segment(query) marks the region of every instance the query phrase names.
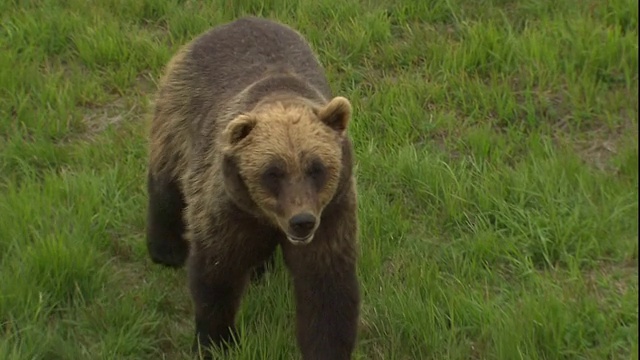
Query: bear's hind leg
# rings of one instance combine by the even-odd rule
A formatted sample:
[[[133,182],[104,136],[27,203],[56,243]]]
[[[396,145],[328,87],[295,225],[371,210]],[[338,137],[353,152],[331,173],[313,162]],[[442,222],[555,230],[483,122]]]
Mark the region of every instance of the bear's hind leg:
[[[153,262],[170,267],[180,267],[184,265],[189,251],[189,245],[183,236],[185,229],[183,214],[185,203],[182,193],[176,180],[166,175],[156,175],[149,171],[148,176],[148,202],[146,236],[148,252]]]

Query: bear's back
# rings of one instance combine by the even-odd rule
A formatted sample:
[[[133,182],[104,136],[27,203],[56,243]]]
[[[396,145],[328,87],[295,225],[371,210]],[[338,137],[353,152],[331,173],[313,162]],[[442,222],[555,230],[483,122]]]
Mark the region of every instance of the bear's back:
[[[300,34],[289,27],[269,20],[255,17],[244,17],[234,21],[214,28],[194,40],[190,47],[187,59],[192,76],[191,80],[197,82],[200,89],[205,89],[204,93],[219,99],[228,99],[263,77],[266,72],[274,70],[287,70],[297,74],[326,97],[330,97],[330,90],[322,68],[308,44]]]

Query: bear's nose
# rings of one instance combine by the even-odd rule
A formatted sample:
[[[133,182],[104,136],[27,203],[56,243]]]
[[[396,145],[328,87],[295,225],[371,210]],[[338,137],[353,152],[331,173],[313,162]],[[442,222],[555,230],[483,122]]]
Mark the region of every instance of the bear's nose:
[[[289,221],[289,225],[292,232],[294,236],[303,238],[308,236],[315,226],[316,222],[315,216],[309,213],[301,213],[292,217]]]

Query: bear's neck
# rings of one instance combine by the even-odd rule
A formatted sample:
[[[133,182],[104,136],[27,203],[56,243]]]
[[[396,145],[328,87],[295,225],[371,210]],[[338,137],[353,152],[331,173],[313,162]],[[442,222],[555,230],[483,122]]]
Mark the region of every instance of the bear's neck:
[[[266,77],[254,83],[243,92],[243,96],[246,108],[251,109],[263,104],[277,101],[296,102],[306,105],[311,105],[315,106],[322,105],[328,100],[315,88],[294,75],[288,74],[278,74]]]

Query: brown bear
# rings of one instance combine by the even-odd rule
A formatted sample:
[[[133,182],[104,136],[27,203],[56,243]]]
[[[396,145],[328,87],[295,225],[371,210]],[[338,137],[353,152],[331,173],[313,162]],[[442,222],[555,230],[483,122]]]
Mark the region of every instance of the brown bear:
[[[234,322],[242,295],[254,269],[263,265],[280,245],[286,266],[293,280],[296,311],[296,338],[303,359],[349,360],[356,344],[360,299],[359,283],[356,275],[358,219],[352,143],[346,131],[353,111],[347,98],[333,95],[323,70],[305,39],[289,26],[258,17],[245,17],[211,29],[184,46],[170,61],[160,84],[151,125],[148,182],[147,248],[154,263],[177,267],[187,263],[189,286],[195,309],[195,331],[194,350],[205,350],[214,344],[224,349],[236,335]]]

